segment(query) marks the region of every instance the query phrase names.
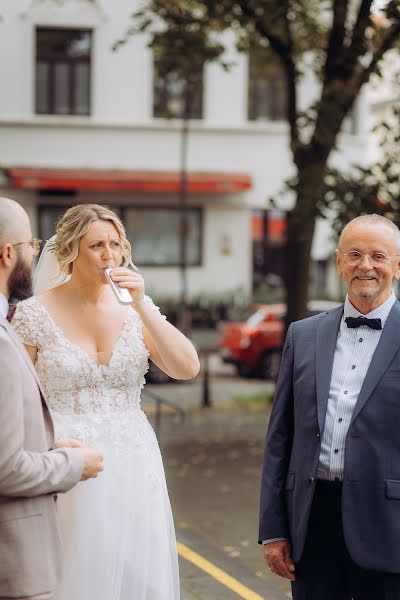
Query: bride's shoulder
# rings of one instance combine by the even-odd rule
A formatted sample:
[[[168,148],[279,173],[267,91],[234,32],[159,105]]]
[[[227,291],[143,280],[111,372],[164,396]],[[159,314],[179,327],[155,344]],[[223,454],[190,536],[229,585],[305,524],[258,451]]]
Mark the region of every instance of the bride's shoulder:
[[[163,319],[167,319],[167,318],[162,312],[157,304],[153,300],[150,295],[145,294],[144,299],[145,303],[154,311],[160,314]],[[135,317],[138,323],[141,325],[141,320],[139,316],[133,308],[131,310],[132,313]]]
[[[24,300],[18,302],[16,306],[16,315],[19,313],[23,312],[23,313],[27,312],[28,313],[35,309],[37,302],[36,296],[32,296]]]
[[[15,314],[13,318],[13,322],[19,319],[36,319],[42,311],[41,310],[42,306],[35,295],[31,297],[17,303]]]
[[[38,302],[37,297],[34,296],[22,301],[17,304],[15,313],[12,320],[12,325],[17,334],[21,337],[23,343],[34,346],[40,347],[40,342],[41,336],[46,332],[46,316],[42,305]]]
[[[145,295],[145,300],[147,303],[152,309],[154,311],[158,313],[162,316],[163,320],[167,318],[162,312],[159,306],[158,307],[158,302],[153,300],[151,296],[147,295]]]

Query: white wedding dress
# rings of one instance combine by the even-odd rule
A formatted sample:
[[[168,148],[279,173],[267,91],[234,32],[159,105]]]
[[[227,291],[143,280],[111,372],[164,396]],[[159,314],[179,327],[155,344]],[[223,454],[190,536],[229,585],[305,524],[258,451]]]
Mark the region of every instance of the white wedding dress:
[[[104,471],[95,479],[78,484],[72,491],[58,496],[58,511],[65,548],[64,578],[54,600],[179,600],[179,576],[174,527],[161,456],[155,434],[140,406],[140,394],[145,382],[149,354],[143,340],[141,319],[131,307],[108,365],[97,366],[81,348],[68,340],[44,307],[33,297],[18,304],[13,324],[24,343],[38,347],[36,369],[44,388],[55,426],[56,438],[72,437],[104,452]],[[157,310],[149,297],[145,298]]]

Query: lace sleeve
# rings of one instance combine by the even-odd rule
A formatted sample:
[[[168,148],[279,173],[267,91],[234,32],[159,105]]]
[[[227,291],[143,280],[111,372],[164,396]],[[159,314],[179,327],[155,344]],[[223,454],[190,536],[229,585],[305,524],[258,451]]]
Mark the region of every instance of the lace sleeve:
[[[44,329],[44,317],[39,305],[33,297],[18,303],[16,309],[14,316],[12,320],[12,325],[15,331],[19,336],[24,344],[30,345],[39,348],[41,347],[41,340]]]
[[[156,305],[154,303],[150,296],[146,295],[145,296],[145,300],[147,304],[149,304],[154,311],[159,313],[160,314],[162,318],[166,320],[168,318],[163,314],[161,313],[160,308]]]

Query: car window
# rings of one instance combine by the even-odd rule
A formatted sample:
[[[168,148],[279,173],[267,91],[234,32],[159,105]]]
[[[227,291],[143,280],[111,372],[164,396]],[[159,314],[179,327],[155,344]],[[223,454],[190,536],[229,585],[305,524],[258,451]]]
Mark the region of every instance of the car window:
[[[254,313],[247,319],[246,324],[250,326],[251,327],[257,327],[266,317],[268,313],[265,310],[261,309]]]

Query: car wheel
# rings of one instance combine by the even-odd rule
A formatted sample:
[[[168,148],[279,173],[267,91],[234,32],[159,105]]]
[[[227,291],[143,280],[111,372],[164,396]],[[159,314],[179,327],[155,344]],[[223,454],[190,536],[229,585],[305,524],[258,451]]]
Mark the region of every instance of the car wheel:
[[[247,366],[242,363],[238,363],[237,366],[237,372],[240,377],[245,378],[249,378],[253,376],[254,374],[253,370]]]
[[[281,359],[281,352],[278,350],[274,350],[264,354],[261,359],[259,366],[259,374],[261,378],[268,380],[276,381],[278,377]]]

